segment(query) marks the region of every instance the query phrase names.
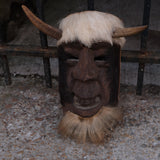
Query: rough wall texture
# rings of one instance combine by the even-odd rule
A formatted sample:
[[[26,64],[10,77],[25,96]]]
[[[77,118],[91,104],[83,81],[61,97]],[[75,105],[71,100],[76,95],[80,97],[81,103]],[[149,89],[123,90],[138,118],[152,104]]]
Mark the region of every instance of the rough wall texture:
[[[133,1],[123,0],[125,1],[117,0],[100,0],[102,1],[95,0],[95,10],[107,12],[114,14],[119,17],[123,20],[126,27],[131,26],[142,25],[143,10],[143,6],[144,0],[137,0]],[[87,1],[74,0],[76,1],[68,0],[48,0],[45,4],[45,15],[47,23],[52,25],[57,26],[60,19],[64,17],[70,13],[75,13],[73,12],[77,11],[87,10]],[[11,73],[16,74],[26,75],[31,74],[35,74],[44,75],[43,71],[42,60],[41,58],[19,57],[9,57],[9,61],[10,65]],[[158,40],[160,37],[160,16],[159,12],[160,0],[153,0],[152,3],[151,8],[150,25],[149,29],[151,30],[149,36],[148,49],[156,50],[160,50],[160,44]],[[24,26],[20,28],[15,39],[8,44],[33,45],[40,45],[39,33],[28,20]],[[132,84],[136,85],[137,77],[138,63],[122,63],[121,72],[121,83]],[[147,84],[152,83],[160,86],[160,64],[146,64],[145,72],[144,77],[144,83]],[[140,46],[140,42],[139,40],[140,36],[136,36],[127,38],[127,42],[123,49],[130,49],[139,50]],[[58,72],[57,63],[58,65],[57,59],[51,59],[52,75],[57,76]],[[48,43],[51,47],[56,44],[55,40],[48,37]],[[0,73],[2,73],[2,69],[0,67]]]

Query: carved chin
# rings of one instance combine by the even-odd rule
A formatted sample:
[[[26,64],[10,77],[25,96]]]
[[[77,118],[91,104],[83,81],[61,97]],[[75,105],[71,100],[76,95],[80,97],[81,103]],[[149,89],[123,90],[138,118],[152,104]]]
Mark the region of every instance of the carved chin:
[[[118,107],[102,107],[94,116],[85,118],[71,112],[70,111],[66,112],[59,125],[59,131],[63,136],[72,138],[81,143],[86,143],[84,142],[89,141],[95,143],[99,143],[103,141],[105,136],[111,135],[110,134],[111,132],[117,123],[118,122],[122,119],[122,116],[120,111]]]

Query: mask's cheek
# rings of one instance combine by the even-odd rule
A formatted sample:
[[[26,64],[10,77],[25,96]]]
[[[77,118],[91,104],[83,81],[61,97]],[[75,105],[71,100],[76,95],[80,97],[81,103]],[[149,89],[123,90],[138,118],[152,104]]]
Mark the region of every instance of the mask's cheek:
[[[102,68],[99,73],[99,78],[98,80],[101,87],[101,94],[102,92],[101,96],[102,94],[101,100],[102,98],[102,104],[104,105],[108,105],[110,100],[111,90],[111,86],[112,76],[111,78],[109,71],[108,74],[106,68]]]
[[[66,80],[67,78],[67,82],[68,90],[71,92],[73,88],[74,84],[74,80],[72,75],[73,67],[68,67],[66,76],[67,76]]]

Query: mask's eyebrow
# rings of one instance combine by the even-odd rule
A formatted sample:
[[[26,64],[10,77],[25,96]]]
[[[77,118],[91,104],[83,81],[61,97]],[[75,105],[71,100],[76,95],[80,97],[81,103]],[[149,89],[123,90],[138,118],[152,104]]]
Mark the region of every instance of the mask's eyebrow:
[[[73,49],[71,48],[79,50],[83,48],[83,45],[79,42],[70,42],[68,43],[63,45],[64,48],[70,48]]]
[[[72,47],[76,49],[82,49],[83,47],[83,45],[79,43],[73,43]]]
[[[79,57],[79,55],[82,49],[83,49],[82,45],[77,44],[73,43],[71,44],[65,44],[67,45],[63,46],[64,50],[66,53],[67,54],[70,56],[70,55],[75,57]]]
[[[90,48],[90,49],[95,50],[101,49],[104,48],[109,48],[111,46],[107,43],[103,42],[98,42],[100,43],[93,43],[91,47]]]

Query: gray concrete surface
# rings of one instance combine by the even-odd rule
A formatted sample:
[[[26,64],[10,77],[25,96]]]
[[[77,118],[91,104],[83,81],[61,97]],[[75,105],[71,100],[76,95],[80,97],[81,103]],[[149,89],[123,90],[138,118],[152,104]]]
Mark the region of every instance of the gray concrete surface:
[[[105,139],[103,144],[97,145],[88,143],[84,144],[78,144],[69,139],[65,139],[58,134],[57,127],[62,114],[61,106],[59,102],[58,83],[54,78],[53,81],[53,89],[47,89],[43,84],[43,80],[39,77],[28,77],[24,78],[13,78],[13,84],[10,86],[5,86],[1,78],[0,79],[0,159],[3,160],[159,160],[160,158],[160,87],[151,85],[144,86],[144,91],[143,96],[135,96],[135,86],[130,86],[122,85],[121,88],[119,105],[122,109],[124,114],[123,121],[114,131],[111,137]]]

